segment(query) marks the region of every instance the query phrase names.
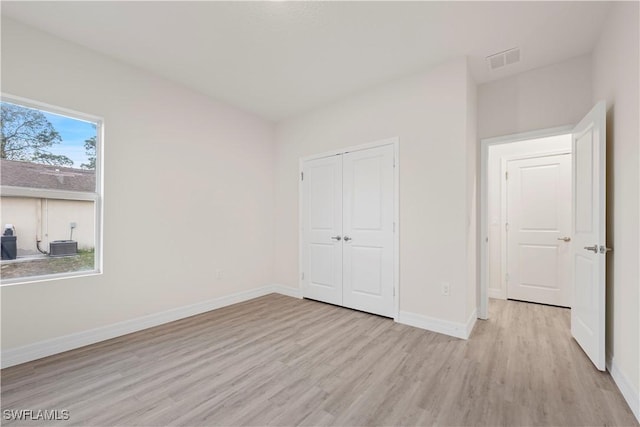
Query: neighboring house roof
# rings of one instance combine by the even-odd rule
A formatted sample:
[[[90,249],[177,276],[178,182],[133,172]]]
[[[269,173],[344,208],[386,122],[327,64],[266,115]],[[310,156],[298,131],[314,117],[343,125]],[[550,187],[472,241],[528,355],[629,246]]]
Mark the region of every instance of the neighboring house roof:
[[[3,186],[11,186],[33,188],[58,190],[71,191],[96,192],[95,174],[95,170],[88,170],[46,165],[34,163],[1,159],[0,161],[1,177],[0,184]]]

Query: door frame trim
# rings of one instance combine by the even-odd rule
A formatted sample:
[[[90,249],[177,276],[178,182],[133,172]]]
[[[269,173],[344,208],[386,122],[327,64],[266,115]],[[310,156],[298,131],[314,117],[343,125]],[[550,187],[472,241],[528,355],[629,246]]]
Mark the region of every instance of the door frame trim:
[[[399,153],[399,136],[383,139],[348,147],[333,150],[299,158],[299,166],[298,177],[300,177],[303,171],[303,166],[306,161],[319,159],[355,151],[359,151],[391,145],[394,151],[394,204],[393,213],[395,226],[393,254],[394,264],[394,314],[393,319],[397,322],[399,318],[400,307],[399,303],[400,293],[400,247],[399,242],[400,230],[399,181],[399,172],[400,168]],[[304,235],[302,227],[303,205],[303,190],[302,179],[298,179],[298,281],[301,292],[304,296],[304,282],[302,278],[303,262],[302,252]]]
[[[488,255],[488,184],[488,159],[489,147],[499,145],[522,141],[549,137],[571,133],[575,125],[565,125],[557,127],[481,139],[480,142],[481,146],[480,187],[480,293],[478,312],[478,318],[486,320],[488,317],[488,284],[489,280]]]

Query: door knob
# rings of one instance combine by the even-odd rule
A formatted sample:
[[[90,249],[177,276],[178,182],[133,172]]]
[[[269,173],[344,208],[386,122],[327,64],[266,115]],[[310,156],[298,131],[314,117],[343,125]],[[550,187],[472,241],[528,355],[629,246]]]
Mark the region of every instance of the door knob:
[[[342,240],[341,239],[341,236],[337,235],[339,236],[334,236],[330,238],[338,241]]]
[[[353,239],[348,236],[344,236],[344,240],[347,241],[349,241]]]
[[[561,238],[557,238],[557,240],[560,240],[566,242],[570,242],[571,240],[571,238],[569,237],[563,237]]]
[[[585,246],[584,249],[587,250],[595,252],[593,253],[598,253],[598,246],[596,245],[592,246]]]
[[[600,253],[607,254],[605,253],[612,252],[613,250],[613,249],[608,247],[602,246],[602,244],[599,248]]]

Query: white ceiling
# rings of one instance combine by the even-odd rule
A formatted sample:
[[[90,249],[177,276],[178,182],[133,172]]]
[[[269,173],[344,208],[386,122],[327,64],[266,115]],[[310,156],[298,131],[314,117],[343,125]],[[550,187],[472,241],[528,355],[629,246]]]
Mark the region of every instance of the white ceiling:
[[[375,85],[424,70],[450,59],[467,55],[473,76],[479,84],[590,52],[598,36],[610,6],[608,2],[223,2],[159,2],[21,2],[3,1],[1,14],[151,71],[214,97],[273,120],[283,119]],[[491,72],[484,57],[517,46],[522,48],[522,63]]]

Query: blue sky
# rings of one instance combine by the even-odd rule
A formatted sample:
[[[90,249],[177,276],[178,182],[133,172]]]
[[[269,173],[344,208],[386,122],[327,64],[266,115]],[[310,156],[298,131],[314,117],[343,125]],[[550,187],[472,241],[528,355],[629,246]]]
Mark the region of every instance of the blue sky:
[[[59,154],[66,155],[74,162],[72,167],[76,168],[80,168],[82,163],[88,162],[84,146],[84,141],[96,135],[96,130],[94,124],[63,116],[41,111],[53,126],[59,133],[62,139],[61,143],[48,147],[48,150],[54,154]]]

